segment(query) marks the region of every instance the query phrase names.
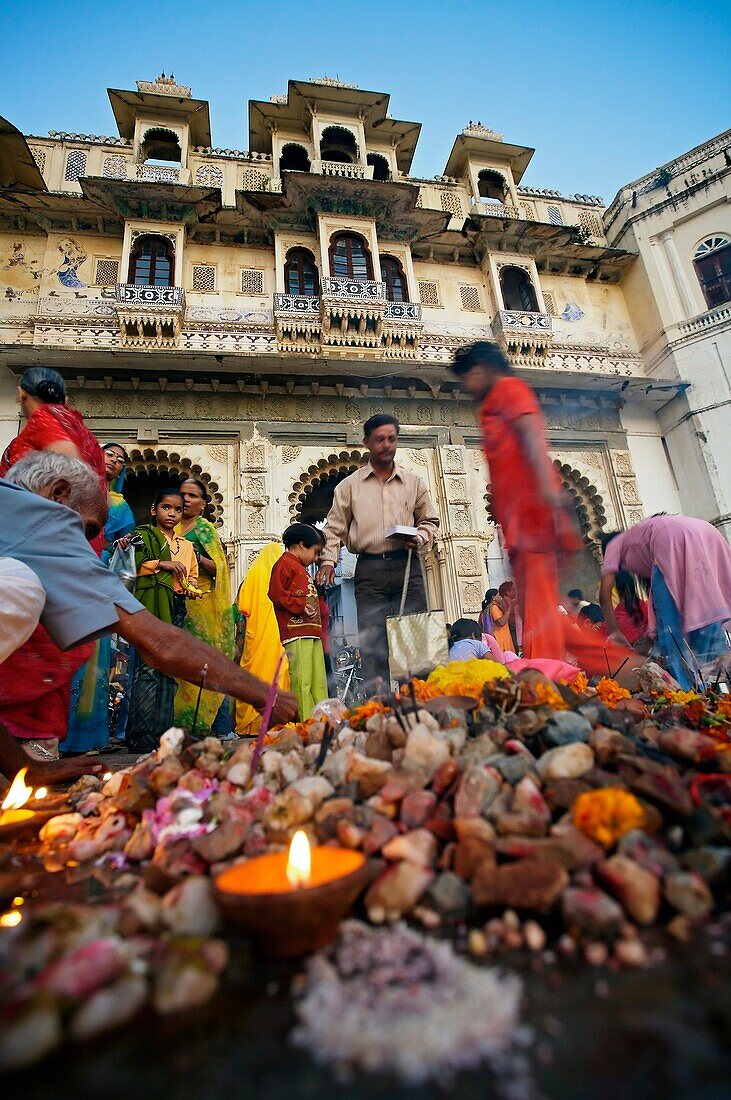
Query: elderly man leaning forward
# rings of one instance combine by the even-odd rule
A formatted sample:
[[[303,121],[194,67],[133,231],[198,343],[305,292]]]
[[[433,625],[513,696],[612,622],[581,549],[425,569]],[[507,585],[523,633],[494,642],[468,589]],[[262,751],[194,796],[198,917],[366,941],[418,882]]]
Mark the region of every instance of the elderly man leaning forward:
[[[386,618],[398,614],[409,550],[424,552],[431,548],[440,521],[423,480],[396,461],[400,425],[395,417],[378,413],[364,424],[364,444],[370,456],[367,464],[343,480],[335,489],[333,505],[327,517],[325,529],[326,542],[316,583],[332,584],[341,545],[359,556],[354,577],[362,667],[366,690],[374,690],[378,677],[388,685],[389,677]],[[406,614],[426,610],[424,581],[418,555],[413,555],[405,608]],[[418,533],[412,537],[386,539],[386,531],[395,526],[416,527]]]
[[[48,641],[43,660],[62,660],[66,652],[111,630],[125,637],[150,665],[171,676],[200,684],[203,670],[207,665],[206,685],[263,709],[268,686],[195,637],[164,623],[148,612],[101,563],[87,544],[102,530],[107,516],[107,501],[94,472],[81,461],[49,452],[36,452],[19,461],[0,483],[0,558],[12,558],[30,569],[45,592],[45,602],[39,619]],[[22,742],[27,721],[42,708],[46,677],[24,663],[22,646],[0,663],[0,718]],[[296,715],[296,700],[290,692],[278,691],[274,707],[274,721],[288,721]],[[0,770],[13,767],[18,757],[3,758],[0,743]],[[54,732],[56,737],[64,737],[65,725]]]

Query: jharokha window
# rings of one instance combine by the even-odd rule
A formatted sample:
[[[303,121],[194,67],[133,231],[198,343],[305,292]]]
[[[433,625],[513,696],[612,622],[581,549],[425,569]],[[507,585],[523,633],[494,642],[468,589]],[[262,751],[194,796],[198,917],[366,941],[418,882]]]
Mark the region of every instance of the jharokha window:
[[[363,238],[355,234],[338,233],[331,240],[329,252],[331,276],[348,278],[358,281],[367,281],[373,279],[373,268],[370,253]]]
[[[288,252],[284,268],[285,291],[290,294],[302,296],[317,296],[319,292],[319,277],[313,254],[309,250],[302,248],[294,248]]]
[[[394,257],[386,255],[380,258],[381,277],[385,285],[385,296],[388,301],[397,302],[404,302],[408,301],[406,278],[401,263]]]
[[[716,235],[708,238],[699,244],[694,257],[695,268],[708,310],[731,301],[731,240],[725,236]]]
[[[505,310],[524,312],[538,312],[537,298],[528,273],[519,267],[507,266],[500,269],[500,286]]]
[[[129,282],[136,285],[155,286],[174,286],[174,249],[171,240],[160,236],[146,235],[138,237],[134,243],[130,256],[129,275]]]

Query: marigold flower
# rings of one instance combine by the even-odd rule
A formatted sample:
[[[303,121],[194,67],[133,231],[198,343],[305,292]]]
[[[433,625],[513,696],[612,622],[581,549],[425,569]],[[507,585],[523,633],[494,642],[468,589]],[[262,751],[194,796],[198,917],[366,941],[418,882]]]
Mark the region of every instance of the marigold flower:
[[[633,829],[643,827],[645,823],[645,813],[638,799],[632,794],[619,788],[608,787],[580,794],[574,802],[572,813],[573,824],[586,835],[606,849],[613,847],[621,836]]]
[[[350,710],[349,715],[349,723],[352,728],[357,730],[364,729],[369,718],[377,714],[384,714],[391,713],[391,708],[383,704],[376,700],[371,700]]]
[[[557,688],[542,682],[538,682],[530,687],[530,691],[533,695],[534,705],[547,706],[554,710],[569,710],[568,704],[564,700]]]
[[[505,667],[497,662],[485,659],[474,659],[467,661],[454,661],[445,666],[438,666],[429,676],[427,682],[429,687],[436,688],[439,695],[456,695],[480,698],[484,684],[493,680],[508,678],[510,674]]]
[[[626,689],[620,686],[615,680],[608,677],[602,677],[597,684],[597,693],[602,703],[609,707],[614,707],[620,700],[631,697],[630,692]]]
[[[567,682],[569,687],[578,694],[585,692],[588,688],[588,678],[583,671],[579,671],[573,679]]]
[[[702,701],[698,693],[694,691],[676,690],[670,690],[665,693],[666,701],[672,704],[684,706],[697,701]]]

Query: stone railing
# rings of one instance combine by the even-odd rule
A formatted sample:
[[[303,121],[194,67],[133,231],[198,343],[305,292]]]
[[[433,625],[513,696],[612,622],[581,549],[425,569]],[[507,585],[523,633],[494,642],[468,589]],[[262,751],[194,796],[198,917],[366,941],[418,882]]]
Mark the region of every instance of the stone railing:
[[[365,166],[358,164],[320,160],[313,163],[313,172],[335,177],[355,179],[363,179],[372,178],[372,166]]]
[[[519,207],[513,205],[500,203],[482,199],[479,199],[476,205],[480,213],[500,218],[520,219],[523,215]]]
[[[390,321],[413,322],[421,322],[422,317],[420,304],[408,302],[389,302],[386,303],[385,320]]]
[[[726,304],[703,313],[688,321],[679,323],[678,330],[680,336],[685,337],[704,332],[721,325],[731,323],[731,304]]]
[[[552,320],[550,315],[545,313],[529,311],[499,310],[492,322],[493,333],[497,335],[500,331],[507,332],[514,332],[520,335],[527,333],[552,333]]]
[[[342,277],[322,277],[322,293],[324,297],[363,301],[376,303],[380,301],[385,303],[385,283],[381,281],[370,281],[350,279]]]
[[[544,313],[525,311],[499,310],[492,322],[493,337],[500,343],[513,363],[517,365],[543,365],[553,337],[551,316]]]
[[[183,287],[127,284],[115,284],[115,297],[118,304],[134,307],[147,307],[183,310],[185,305],[185,293]]]
[[[189,170],[181,168],[141,164],[135,166],[135,174],[136,178],[144,181],[178,183],[185,183],[189,182],[190,174]]]
[[[274,311],[283,313],[320,316],[320,296],[297,295],[286,293],[274,293]]]

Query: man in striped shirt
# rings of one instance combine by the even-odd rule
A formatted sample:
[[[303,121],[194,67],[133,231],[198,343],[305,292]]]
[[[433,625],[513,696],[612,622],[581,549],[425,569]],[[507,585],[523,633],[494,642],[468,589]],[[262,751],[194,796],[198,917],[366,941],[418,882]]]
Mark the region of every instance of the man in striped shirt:
[[[333,505],[327,517],[325,529],[326,543],[317,577],[317,583],[332,584],[341,545],[359,556],[355,576],[355,588],[362,666],[366,691],[373,691],[379,677],[387,687],[390,682],[385,618],[399,613],[408,549],[423,553],[431,548],[440,521],[423,479],[400,465],[396,459],[399,425],[396,418],[387,414],[376,414],[364,424],[364,444],[370,456],[367,464],[343,480],[335,489]],[[404,613],[411,614],[426,610],[424,580],[418,555],[414,553]],[[418,533],[412,537],[385,539],[386,531],[395,526],[415,527]]]

